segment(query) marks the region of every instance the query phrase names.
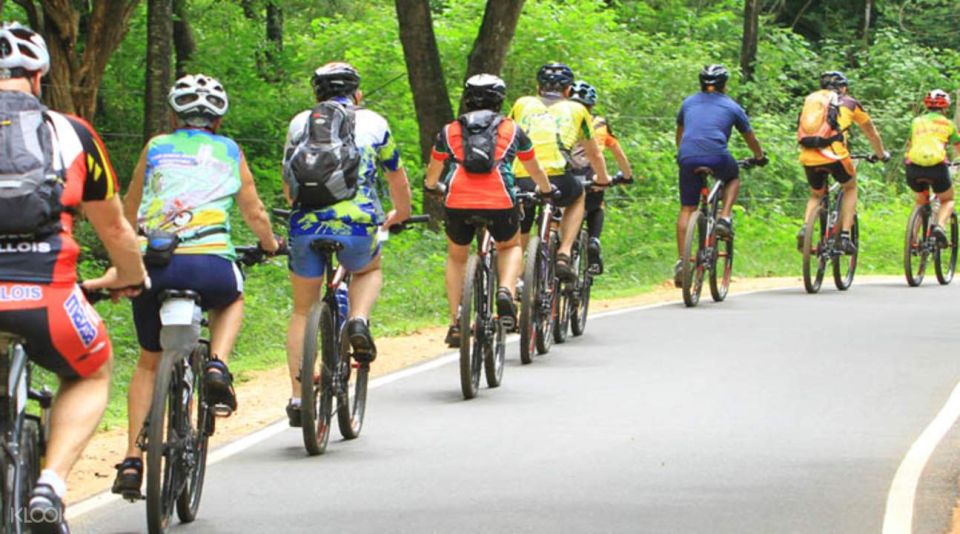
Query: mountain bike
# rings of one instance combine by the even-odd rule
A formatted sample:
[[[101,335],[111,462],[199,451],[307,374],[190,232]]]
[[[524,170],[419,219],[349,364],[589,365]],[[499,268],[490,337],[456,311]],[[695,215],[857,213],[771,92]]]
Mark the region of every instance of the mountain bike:
[[[329,440],[331,420],[336,413],[340,433],[345,439],[354,439],[359,436],[364,421],[370,366],[370,362],[360,362],[354,355],[348,336],[342,334],[349,313],[348,292],[350,275],[343,266],[335,263],[336,253],[343,249],[343,245],[337,241],[321,239],[311,242],[311,249],[321,255],[326,266],[324,295],[308,314],[298,377],[301,387],[301,410],[303,441],[309,456],[325,453]],[[377,232],[380,242],[387,240],[390,233],[397,233],[405,229],[408,224],[429,222],[430,215],[413,216],[400,225]],[[274,215],[289,220],[290,210],[273,209]]]
[[[559,283],[555,271],[556,252],[559,245],[559,237],[554,219],[556,210],[551,199],[534,192],[519,191],[516,197],[528,204],[537,204],[541,206],[537,218],[537,234],[531,234],[527,245],[522,279],[521,308],[519,325],[520,335],[520,357],[523,364],[531,363],[534,352],[545,355],[550,349],[553,342],[553,326],[559,313]]]
[[[834,183],[820,200],[817,207],[805,223],[802,255],[803,259],[803,278],[805,290],[809,293],[816,293],[820,290],[828,261],[832,264],[834,282],[837,289],[843,291],[851,287],[855,274],[859,252],[859,222],[856,213],[850,233],[850,238],[858,250],[853,254],[844,254],[841,245],[841,209],[844,193],[840,183]],[[854,155],[850,157],[855,161],[864,160],[872,162],[877,159],[868,155]],[[831,208],[830,198],[833,193],[835,197]]]
[[[205,368],[210,359],[209,342],[200,333],[207,324],[199,294],[191,290],[164,290],[159,294],[161,327],[160,340],[163,351],[156,372],[153,394],[149,411],[137,439],[137,446],[146,453],[146,494],[126,493],[122,496],[131,502],[146,499],[148,531],[153,534],[166,532],[175,509],[180,522],[191,523],[197,516],[202,494],[210,436],[215,432],[215,417],[231,415],[227,406],[208,404],[204,386]],[[264,262],[267,256],[258,246],[238,246],[236,263],[240,268]],[[94,295],[103,296],[103,292],[90,292]]]
[[[958,219],[956,213],[951,214],[946,245],[941,245],[932,234],[932,221],[937,221],[941,206],[939,196],[934,193],[932,201],[928,189],[925,203],[914,207],[908,219],[904,250],[904,272],[909,286],[916,287],[922,283],[928,261],[932,257],[938,282],[942,285],[947,285],[952,281],[956,267],[958,252]],[[960,168],[960,162],[950,164],[951,169]]]
[[[723,301],[727,295],[731,278],[734,258],[734,236],[724,237],[717,235],[716,225],[723,203],[724,182],[718,180],[708,189],[706,179],[715,175],[714,169],[705,166],[694,169],[694,175],[702,177],[704,185],[701,189],[700,207],[691,214],[688,220],[681,260],[682,270],[682,293],[684,302],[687,307],[695,307],[699,302],[705,274],[709,273],[709,282],[712,299],[717,302]],[[757,165],[757,161],[751,158],[736,162],[741,168],[748,169]]]
[[[493,388],[500,386],[504,369],[506,332],[514,327],[513,323],[496,315],[496,292],[498,288],[497,255],[496,244],[487,227],[493,222],[481,217],[469,217],[465,223],[477,228],[477,253],[471,256],[467,262],[460,303],[458,320],[461,334],[460,353],[460,381],[462,394],[466,400],[477,396],[482,366],[488,387]]]

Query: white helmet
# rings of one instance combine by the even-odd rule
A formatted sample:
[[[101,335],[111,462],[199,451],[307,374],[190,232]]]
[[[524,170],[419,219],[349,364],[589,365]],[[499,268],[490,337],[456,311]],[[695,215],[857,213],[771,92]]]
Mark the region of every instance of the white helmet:
[[[177,80],[168,94],[168,102],[178,116],[200,115],[209,118],[215,118],[224,116],[228,109],[228,99],[227,94],[222,85],[215,79],[202,74],[187,75]]]
[[[44,39],[37,33],[18,23],[14,22],[0,24],[0,78],[10,76],[9,70],[16,69],[22,69],[29,72],[39,71],[44,76],[49,70],[50,63],[48,50]]]

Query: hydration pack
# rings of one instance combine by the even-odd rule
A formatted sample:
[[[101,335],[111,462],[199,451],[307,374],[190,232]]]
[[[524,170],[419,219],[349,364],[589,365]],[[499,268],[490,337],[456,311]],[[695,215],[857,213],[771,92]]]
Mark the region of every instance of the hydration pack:
[[[356,118],[354,109],[335,101],[330,100],[319,103],[311,112],[308,119],[307,134],[295,148],[284,169],[284,176],[289,186],[296,206],[308,209],[321,209],[352,198],[357,194],[361,156],[355,140]]]
[[[499,127],[503,119],[498,113],[487,110],[479,110],[462,115],[458,120],[461,130],[463,140],[462,147],[462,161],[458,161],[468,173],[484,174],[492,172],[499,162],[496,156]]]
[[[839,113],[839,96],[834,91],[818,91],[806,97],[798,122],[797,139],[799,144],[806,148],[824,148],[844,139],[843,133],[838,123]]]

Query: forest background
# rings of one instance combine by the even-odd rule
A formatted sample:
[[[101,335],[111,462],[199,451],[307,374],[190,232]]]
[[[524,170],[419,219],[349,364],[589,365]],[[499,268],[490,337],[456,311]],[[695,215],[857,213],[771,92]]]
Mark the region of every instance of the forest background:
[[[955,93],[960,84],[960,2],[951,0],[367,0],[0,0],[2,19],[25,22],[45,33],[54,65],[44,89],[48,106],[90,118],[104,140],[123,184],[127,183],[145,139],[169,127],[166,92],[177,74],[202,72],[220,79],[230,95],[230,110],[221,130],[243,146],[263,199],[270,206],[282,206],[280,159],[288,119],[313,103],[309,80],[315,67],[332,60],[348,60],[361,71],[366,106],[386,116],[401,148],[418,209],[422,202],[423,153],[439,126],[456,116],[463,79],[474,72],[499,72],[509,86],[508,102],[535,91],[535,71],[546,61],[562,61],[599,90],[598,113],[608,118],[641,183],[611,192],[604,243],[607,271],[596,284],[596,296],[635,294],[669,279],[675,257],[674,228],[677,206],[674,133],[676,112],[683,98],[698,90],[697,73],[707,63],[725,63],[734,73],[727,92],[747,109],[772,164],[746,173],[736,216],[738,246],[735,273],[740,276],[797,275],[801,264],[794,242],[808,190],[796,157],[795,122],[803,97],[816,88],[820,71],[843,70],[851,80],[851,91],[872,115],[893,158],[889,164],[861,166],[860,203],[862,253],[859,273],[899,273],[904,228],[911,201],[903,180],[903,154],[911,119],[919,113],[924,92],[937,87]],[[445,243],[442,233],[414,230],[388,242],[385,251],[385,288],[373,320],[376,335],[395,335],[446,322],[443,278]],[[279,263],[248,272],[245,327],[233,359],[240,374],[281,364],[290,297],[285,267]],[[114,389],[105,427],[121,423],[125,412],[124,392],[138,353],[128,304],[98,306],[108,324],[118,353]],[[88,228],[80,231],[84,247],[83,276],[92,277],[105,268],[104,255]],[[234,229],[236,242],[251,242],[250,233],[239,223]],[[863,135],[853,134],[854,153],[869,150]],[[736,157],[750,155],[738,138],[731,146]]]

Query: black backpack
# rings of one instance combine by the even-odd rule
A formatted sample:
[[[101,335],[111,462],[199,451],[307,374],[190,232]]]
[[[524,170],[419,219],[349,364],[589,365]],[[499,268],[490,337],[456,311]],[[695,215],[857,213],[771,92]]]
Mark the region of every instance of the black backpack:
[[[355,140],[356,119],[355,110],[335,101],[325,101],[320,103],[311,111],[308,119],[307,134],[294,150],[286,166],[284,174],[290,186],[295,205],[308,209],[321,209],[355,197],[358,187],[361,154]]]
[[[499,126],[504,118],[496,112],[485,110],[479,110],[462,115],[458,120],[461,126],[463,159],[457,162],[462,165],[467,172],[481,174],[491,172],[499,162],[496,157]]]
[[[0,92],[0,149],[3,155],[0,160],[0,240],[19,240],[43,238],[62,231],[60,216],[64,208],[60,200],[64,186],[62,176],[54,167],[54,142],[49,120],[46,114],[47,108],[30,95],[14,92]]]

